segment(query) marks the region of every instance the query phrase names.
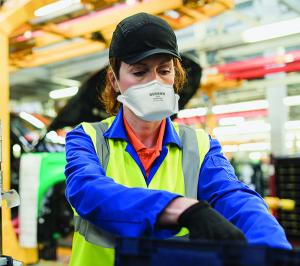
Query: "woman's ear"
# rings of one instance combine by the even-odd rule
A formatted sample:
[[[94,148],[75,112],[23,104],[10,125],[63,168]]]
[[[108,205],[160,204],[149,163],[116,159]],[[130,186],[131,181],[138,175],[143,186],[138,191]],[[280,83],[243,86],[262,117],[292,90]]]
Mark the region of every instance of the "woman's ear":
[[[118,93],[120,92],[117,81],[112,69],[111,68],[108,72],[108,74],[109,80],[115,92]]]

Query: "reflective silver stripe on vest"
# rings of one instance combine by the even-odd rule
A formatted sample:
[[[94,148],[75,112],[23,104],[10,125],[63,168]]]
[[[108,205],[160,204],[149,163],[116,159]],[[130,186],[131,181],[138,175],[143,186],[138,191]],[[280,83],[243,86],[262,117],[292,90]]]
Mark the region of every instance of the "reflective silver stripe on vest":
[[[110,154],[108,141],[107,139],[103,137],[103,135],[106,131],[108,128],[107,124],[102,122],[98,122],[94,123],[91,123],[91,124],[94,128],[96,131],[96,136],[97,150],[97,154],[100,162],[105,171],[106,171],[109,159],[109,154]]]
[[[115,245],[115,236],[97,227],[86,220],[83,219],[79,216],[74,216],[74,228],[75,232],[77,231],[86,238],[85,239],[85,240],[93,244],[104,247],[109,248],[113,248]]]
[[[179,125],[179,137],[183,148],[182,151],[182,167],[184,176],[185,188],[185,196],[197,199],[197,195],[199,174],[199,166],[200,162],[197,137],[195,130],[189,127],[183,125]],[[113,235],[93,225],[79,216],[74,216],[74,230],[84,236],[86,241],[96,245],[108,248],[114,248],[115,244],[115,239]],[[97,154],[103,168],[104,168],[106,171],[109,159],[109,145],[107,139],[103,138],[103,134],[108,128],[107,124],[100,122],[90,124],[96,129]]]
[[[195,130],[189,127],[183,125],[179,125],[179,134],[180,140],[182,144],[183,149],[182,150],[182,167],[184,176],[185,192],[185,196],[192,198],[197,199],[199,172],[200,159],[199,155],[198,144],[197,138]]]

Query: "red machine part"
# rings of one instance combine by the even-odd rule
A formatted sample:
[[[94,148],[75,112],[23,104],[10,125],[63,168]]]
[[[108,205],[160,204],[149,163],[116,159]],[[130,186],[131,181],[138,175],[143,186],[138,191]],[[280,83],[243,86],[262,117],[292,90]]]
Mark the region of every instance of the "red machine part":
[[[212,68],[217,69],[218,73],[223,73],[226,79],[248,79],[263,78],[265,75],[274,73],[283,72],[291,72],[300,71],[300,50],[295,51],[291,52],[282,55],[267,57],[259,57],[243,61],[239,61],[225,64],[221,65],[217,65]]]

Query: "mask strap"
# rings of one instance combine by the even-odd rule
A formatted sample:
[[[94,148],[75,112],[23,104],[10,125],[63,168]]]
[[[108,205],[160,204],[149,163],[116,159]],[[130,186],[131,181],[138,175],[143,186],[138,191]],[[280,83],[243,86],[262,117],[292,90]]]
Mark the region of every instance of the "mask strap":
[[[111,65],[110,66],[111,70],[115,79],[116,83],[120,93],[122,94],[119,84],[117,80],[116,74],[115,73]]]

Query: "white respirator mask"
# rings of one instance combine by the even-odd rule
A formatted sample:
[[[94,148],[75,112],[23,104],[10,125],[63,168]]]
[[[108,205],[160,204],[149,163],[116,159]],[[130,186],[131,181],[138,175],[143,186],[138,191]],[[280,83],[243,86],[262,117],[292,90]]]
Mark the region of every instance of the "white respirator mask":
[[[144,120],[149,121],[159,121],[174,114],[178,112],[178,105],[179,95],[175,94],[173,86],[169,85],[163,84],[156,80],[154,80],[148,83],[136,85],[130,87],[123,93],[117,97],[117,100],[130,109],[135,115]]]

